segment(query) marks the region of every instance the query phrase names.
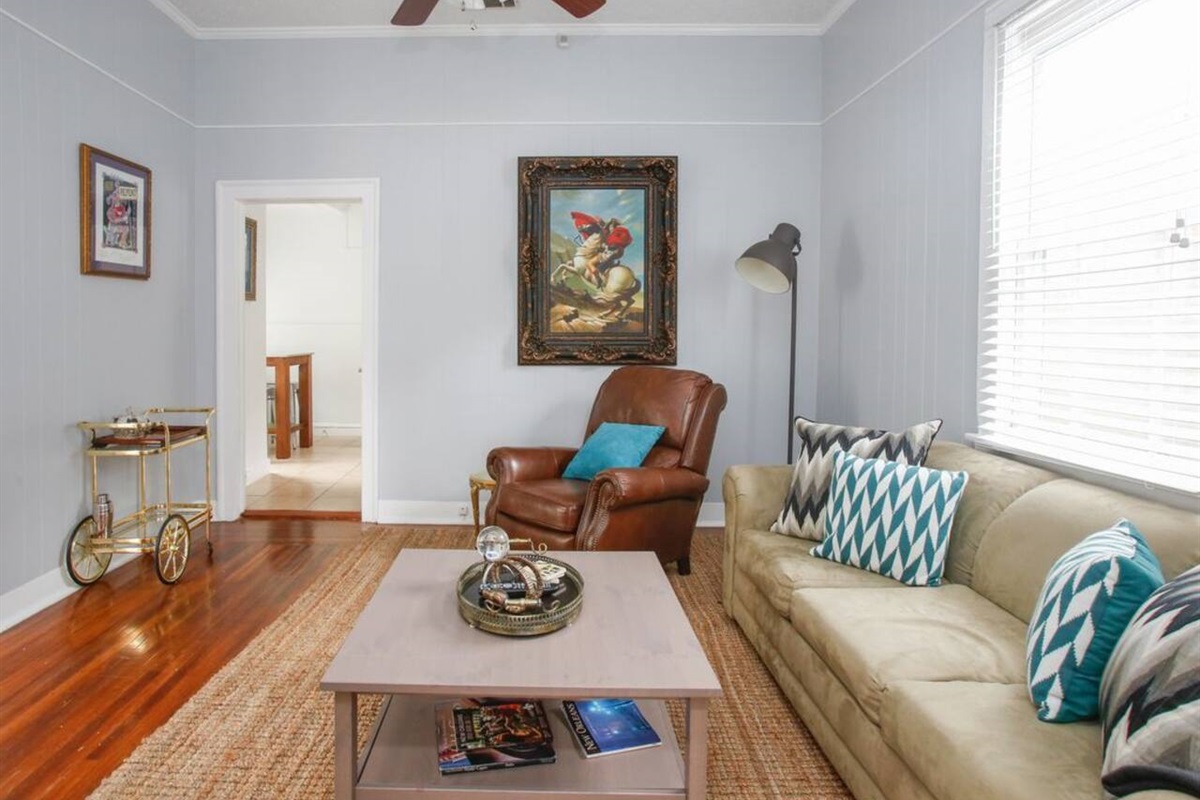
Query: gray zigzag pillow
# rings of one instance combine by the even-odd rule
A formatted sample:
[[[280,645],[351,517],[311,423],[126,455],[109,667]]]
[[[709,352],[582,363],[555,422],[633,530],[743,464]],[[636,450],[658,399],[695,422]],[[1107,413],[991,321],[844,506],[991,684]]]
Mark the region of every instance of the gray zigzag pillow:
[[[940,419],[928,421],[897,432],[814,422],[797,416],[794,426],[801,442],[788,495],[778,517],[771,527],[772,532],[820,542],[824,536],[824,509],[827,501],[836,452],[846,452],[864,458],[880,458],[915,466],[922,466],[931,443],[943,424]]]
[[[1200,798],[1200,564],[1157,589],[1140,608],[1116,646],[1102,678],[1100,700],[1104,742],[1102,781],[1107,797],[1120,797],[1146,790],[1172,790]]]

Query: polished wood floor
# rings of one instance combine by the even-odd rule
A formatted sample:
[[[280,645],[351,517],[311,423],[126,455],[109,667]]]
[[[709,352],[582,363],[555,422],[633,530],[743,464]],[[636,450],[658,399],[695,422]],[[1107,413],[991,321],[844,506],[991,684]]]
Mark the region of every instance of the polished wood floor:
[[[218,670],[296,599],[337,554],[359,538],[364,527],[357,523],[299,520],[270,520],[218,524],[213,527],[214,552],[210,557],[198,536],[184,578],[174,588],[160,585],[148,557],[140,558],[0,635],[0,798],[83,798],[149,734],[161,725]]]

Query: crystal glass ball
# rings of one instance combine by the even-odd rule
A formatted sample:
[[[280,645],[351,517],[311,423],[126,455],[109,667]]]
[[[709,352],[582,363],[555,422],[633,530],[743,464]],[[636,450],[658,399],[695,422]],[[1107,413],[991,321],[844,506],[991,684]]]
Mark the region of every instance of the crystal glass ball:
[[[509,551],[509,537],[503,529],[497,526],[489,526],[482,529],[476,539],[476,549],[487,562],[495,562],[506,557]]]

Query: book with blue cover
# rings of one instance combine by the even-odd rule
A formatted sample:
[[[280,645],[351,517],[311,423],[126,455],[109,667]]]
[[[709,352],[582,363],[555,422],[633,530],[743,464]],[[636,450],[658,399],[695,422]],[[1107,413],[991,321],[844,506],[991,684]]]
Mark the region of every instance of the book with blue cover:
[[[632,699],[591,699],[575,701],[563,700],[563,707],[568,725],[587,758],[632,751],[657,746],[663,742]]]

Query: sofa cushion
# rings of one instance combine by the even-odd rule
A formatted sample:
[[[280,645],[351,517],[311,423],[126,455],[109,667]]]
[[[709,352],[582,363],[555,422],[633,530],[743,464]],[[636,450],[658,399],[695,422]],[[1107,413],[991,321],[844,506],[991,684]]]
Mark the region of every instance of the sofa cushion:
[[[496,511],[520,520],[567,533],[575,533],[590,484],[588,482],[563,479],[546,479],[505,484],[499,489],[496,501]]]
[[[800,441],[789,492],[777,519],[771,528],[772,532],[818,541],[824,537],[824,513],[836,453],[847,452],[866,458],[878,457],[907,464],[920,465],[942,424],[941,420],[933,420],[896,432],[814,422],[797,416],[794,425]]]
[[[1048,725],[1039,721],[1022,685],[956,681],[946,682],[898,681],[889,686],[882,703],[881,724],[883,738],[903,759],[935,796],[941,799],[1006,800],[1049,798],[1056,800],[1097,800],[1100,796],[1100,732],[1098,723],[1082,722],[1064,725]]]
[[[1062,479],[1036,486],[1013,502],[990,526],[979,546],[971,587],[1022,620],[1028,621],[1050,567],[1071,547],[1093,532],[1103,529],[1116,519],[1124,517],[1134,521],[1159,561],[1165,578],[1169,580],[1200,561],[1200,514],[1167,506],[1077,481]]]
[[[996,518],[1020,496],[1034,487],[1062,477],[1054,473],[956,443],[938,441],[931,446],[924,465],[933,469],[966,471],[971,477],[956,512],[950,538],[946,565],[945,578],[951,582],[971,585],[977,551],[985,533]]]
[[[807,641],[858,702],[869,719],[878,724],[883,689],[897,680],[973,680],[1024,685],[1024,648],[1026,625],[965,587],[948,585],[940,587],[805,589],[793,593],[789,618],[794,629]]]
[[[873,587],[898,590],[905,588],[903,584],[882,576],[815,557],[810,554],[811,543],[790,537],[782,537],[766,531],[744,530],[739,532],[736,547],[736,562],[744,571],[761,593],[767,597],[777,613],[785,617],[789,614],[792,594],[796,589],[815,587]]]
[[[837,453],[825,516],[826,537],[811,551],[816,556],[881,574],[913,586],[936,586],[941,584],[950,531],[956,509],[968,479],[967,473],[935,470],[878,459],[863,459],[848,453]]]
[[[1031,698],[1038,707],[1038,719],[1054,722],[1066,722],[1097,717],[1099,709],[1100,680],[1114,647],[1140,606],[1164,582],[1159,563],[1132,522],[1122,519],[1107,529],[1092,534],[1064,554],[1050,570],[1034,611],[1027,635],[1027,673]]]

